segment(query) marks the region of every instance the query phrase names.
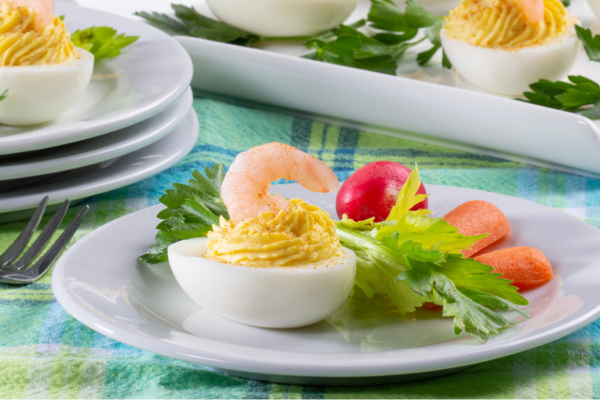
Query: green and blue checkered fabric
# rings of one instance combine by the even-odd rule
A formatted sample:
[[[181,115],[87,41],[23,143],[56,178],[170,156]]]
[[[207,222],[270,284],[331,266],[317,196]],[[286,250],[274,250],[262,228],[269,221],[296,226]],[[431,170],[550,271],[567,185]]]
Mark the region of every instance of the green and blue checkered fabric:
[[[148,353],[112,340],[84,326],[67,314],[54,298],[49,275],[39,282],[25,287],[18,287],[0,284],[0,398],[382,398],[600,398],[600,323],[595,323],[557,342],[526,352],[475,366],[462,373],[424,381],[375,387],[304,387],[265,383],[216,374],[202,367]],[[558,209],[600,227],[600,181],[526,166],[475,154],[370,133],[276,113],[255,110],[208,99],[196,99],[194,105],[200,120],[200,136],[194,149],[183,161],[159,175],[130,186],[94,197],[88,201],[91,210],[74,241],[110,221],[132,212],[155,204],[172,182],[186,182],[191,171],[218,163],[230,164],[238,152],[263,143],[275,141],[291,144],[324,160],[342,180],[367,163],[378,160],[393,160],[409,165],[418,162],[425,183],[474,188],[519,197]],[[26,223],[0,224],[0,254],[14,240]],[[67,216],[64,226],[74,217],[80,207],[74,207]]]

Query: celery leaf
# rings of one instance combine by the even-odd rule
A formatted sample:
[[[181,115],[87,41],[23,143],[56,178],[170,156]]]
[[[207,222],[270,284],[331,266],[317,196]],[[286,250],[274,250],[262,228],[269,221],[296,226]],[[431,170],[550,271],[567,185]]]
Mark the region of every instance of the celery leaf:
[[[71,35],[71,39],[74,46],[84,49],[92,53],[96,60],[104,58],[112,58],[121,54],[121,50],[137,41],[140,38],[136,36],[125,36],[125,34],[118,35],[115,29],[104,26],[99,27],[93,27],[82,30],[78,30]]]
[[[399,192],[398,200],[386,221],[375,224],[373,220],[353,221],[344,216],[337,224],[340,243],[357,254],[357,270],[354,291],[362,291],[369,299],[379,295],[391,300],[401,314],[410,312],[428,301],[444,307],[443,316],[454,317],[454,327],[457,334],[464,330],[483,342],[500,329],[512,325],[495,310],[513,310],[528,316],[519,306],[529,304],[518,292],[516,287],[510,285],[510,280],[500,279],[501,274],[490,273],[494,269],[473,259],[466,259],[460,252],[486,236],[466,236],[458,233],[458,229],[439,218],[428,217],[429,210],[410,211],[427,196],[416,194],[421,184],[417,167]],[[365,297],[353,294],[353,303]]]

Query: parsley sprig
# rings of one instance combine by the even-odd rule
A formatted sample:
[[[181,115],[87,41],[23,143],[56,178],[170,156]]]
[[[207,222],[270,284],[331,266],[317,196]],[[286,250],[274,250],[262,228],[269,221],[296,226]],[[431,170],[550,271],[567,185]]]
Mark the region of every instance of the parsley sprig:
[[[71,35],[71,39],[74,46],[84,49],[92,53],[96,60],[104,58],[112,58],[121,54],[121,50],[126,47],[137,41],[140,38],[136,36],[125,36],[125,34],[116,35],[118,33],[115,29],[105,26],[99,27],[92,27],[82,30],[78,30]]]
[[[570,82],[555,81],[555,82],[543,79],[530,85],[531,92],[524,92],[526,100],[518,99],[532,104],[579,114],[593,120],[600,119],[600,85],[593,81],[582,76],[576,76],[572,75],[567,77]],[[576,25],[575,27],[578,38],[583,44],[588,57],[592,61],[600,62],[600,35],[592,35],[591,29],[586,29]]]
[[[576,32],[579,39],[583,44],[586,52],[590,60],[598,62],[600,61],[600,35],[593,36],[591,30],[580,27],[582,26],[575,25]]]
[[[565,111],[574,112],[584,116],[593,120],[600,119],[600,85],[593,81],[582,76],[569,76],[568,78],[571,83],[558,81],[554,82],[546,80],[541,80],[531,85],[532,92],[525,92],[524,95],[529,103]]]
[[[432,48],[417,55],[419,65],[426,65],[441,47],[439,33],[443,24],[443,19],[434,16],[412,0],[408,0],[406,9],[402,10],[390,0],[371,0],[372,4],[367,21],[362,20],[350,25],[342,25],[329,31],[314,37],[266,37],[236,28],[198,13],[194,8],[173,4],[175,17],[155,12],[137,12],[136,15],[144,18],[157,27],[173,34],[196,37],[220,42],[246,46],[250,46],[258,42],[288,40],[303,41],[310,52],[303,58],[394,75],[400,61],[408,49],[426,40],[432,43]],[[359,29],[368,23],[374,32],[365,33]],[[425,29],[424,38],[414,40],[420,29]],[[444,55],[443,67],[452,68],[448,60]]]
[[[225,175],[224,166],[220,164],[205,170],[205,175],[196,170],[192,172],[192,179],[188,181],[188,184],[174,183],[173,188],[166,191],[166,193],[158,200],[167,207],[158,214],[158,218],[163,220],[157,227],[158,231],[156,238],[157,244],[151,247],[148,252],[139,258],[148,264],[158,264],[168,261],[167,249],[169,245],[182,240],[206,236],[207,232],[211,231],[213,224],[219,225],[219,217],[222,216],[228,219],[229,215],[220,194],[221,186]]]
[[[265,40],[266,38],[251,33],[231,26],[222,22],[207,17],[199,13],[193,8],[182,5],[172,4],[171,6],[175,14],[176,18],[157,12],[137,12],[134,14],[145,19],[155,26],[172,34],[195,37],[224,43],[228,43],[245,46],[249,46],[254,43]]]

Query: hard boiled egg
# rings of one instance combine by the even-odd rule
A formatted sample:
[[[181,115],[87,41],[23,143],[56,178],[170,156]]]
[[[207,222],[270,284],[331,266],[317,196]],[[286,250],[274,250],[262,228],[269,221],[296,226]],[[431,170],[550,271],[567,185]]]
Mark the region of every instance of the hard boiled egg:
[[[219,19],[230,25],[262,36],[271,37],[311,36],[331,29],[343,23],[357,6],[359,0],[207,0],[210,9]]]
[[[94,66],[94,55],[82,49],[76,48],[73,60],[63,64],[51,65],[15,66],[6,66],[0,67],[0,92],[8,88],[8,97],[0,103],[0,123],[10,125],[31,125],[49,122],[65,112],[75,104],[83,95],[91,79]]]
[[[179,284],[188,295],[201,306],[212,312],[235,321],[259,327],[272,328],[292,328],[306,326],[322,320],[339,308],[351,293],[356,273],[356,256],[351,250],[341,247],[337,256],[325,261],[294,267],[249,267],[226,264],[203,258],[209,238],[199,238],[182,241],[171,245],[168,250],[170,266]]]
[[[448,58],[454,67],[464,79],[488,91],[508,95],[518,95],[529,90],[529,85],[541,79],[558,80],[566,76],[576,61],[579,45],[573,29],[566,36],[558,38],[549,43],[537,46],[512,49],[489,48],[473,45],[460,40],[449,39],[444,28],[441,33],[442,46]]]

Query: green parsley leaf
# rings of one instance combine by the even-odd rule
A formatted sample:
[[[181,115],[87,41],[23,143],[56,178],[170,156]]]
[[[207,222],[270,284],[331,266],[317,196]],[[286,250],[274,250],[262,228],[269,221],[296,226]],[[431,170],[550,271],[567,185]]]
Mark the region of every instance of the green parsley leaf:
[[[159,231],[156,237],[157,244],[151,247],[147,254],[142,255],[140,259],[149,264],[156,264],[168,261],[167,249],[172,244],[178,241],[198,237],[204,237],[212,229],[212,224],[219,225],[219,217],[229,218],[227,211],[220,194],[221,185],[225,175],[224,165],[220,164],[205,170],[205,175],[196,170],[192,172],[193,179],[189,180],[187,184],[173,183],[173,188],[166,191],[159,201],[168,207],[158,214],[158,218],[163,220],[158,226]]]
[[[442,64],[443,68],[448,69],[452,69],[452,65],[445,52],[446,51],[443,51],[443,55]]]
[[[570,5],[570,0],[561,0],[561,4],[562,3],[564,7],[569,7]]]
[[[443,29],[444,22],[443,18],[437,18],[435,22],[431,25],[425,29],[425,33],[430,42],[434,45],[429,51],[422,52],[417,55],[417,61],[420,66],[425,66],[437,52],[441,47],[441,43],[440,34],[442,27]],[[442,63],[445,68],[444,61],[447,61],[448,58],[443,58],[443,63]]]
[[[408,26],[415,28],[426,28],[434,25],[440,21],[439,19],[419,5],[413,0],[407,0],[406,2],[405,19]]]
[[[307,48],[314,49],[316,53],[310,55],[311,59],[339,65],[389,74],[395,74],[399,61],[405,53],[412,45],[404,43],[396,46],[390,46],[366,35],[358,30],[351,27],[343,25],[333,30],[337,39],[330,41],[326,41],[315,39],[306,42]]]
[[[406,32],[409,28],[408,24],[404,15],[404,12],[390,0],[371,0],[372,4],[367,18],[373,28],[390,32]]]
[[[136,36],[125,36],[125,34],[117,35],[117,31],[112,28],[103,26],[104,27],[93,27],[82,30],[78,30],[71,35],[71,39],[74,45],[90,52],[94,55],[95,59],[112,58],[120,55],[122,49],[130,45],[140,38]]]
[[[437,51],[442,47],[438,45],[434,45],[432,48],[426,51],[417,54],[417,61],[418,65],[423,66],[425,66],[437,52]]]
[[[526,100],[518,99],[518,100],[545,107],[576,113],[592,120],[600,120],[600,85],[593,81],[582,76],[569,76],[568,78],[571,83],[565,82],[553,82],[546,80],[541,80],[530,85],[531,92],[526,92],[523,94]],[[591,30],[575,25],[576,32],[579,39],[583,44],[588,57],[592,61],[600,62],[600,35],[592,35]]]
[[[437,18],[433,24],[429,26],[425,29],[425,34],[432,44],[439,46],[441,45],[440,33],[444,24],[444,20],[442,16],[442,18]]]
[[[176,19],[164,14],[153,12],[137,12],[134,14],[145,19],[155,26],[173,34],[195,37],[224,43],[228,43],[247,46],[262,40],[261,36],[253,34],[247,31],[239,29],[217,20],[205,16],[196,11],[193,7],[189,7],[182,5],[172,4],[172,8],[175,13]]]
[[[593,81],[582,76],[569,76],[568,78],[571,83],[565,82],[553,82],[545,80],[541,80],[531,85],[532,92],[525,92],[524,95],[527,100],[520,100],[533,104],[581,114],[591,119],[600,119],[600,111],[598,108],[600,105],[600,85]]]
[[[419,56],[419,62],[423,64],[429,61],[439,48],[439,32],[443,22],[422,8],[412,0],[408,0],[406,12],[402,10],[390,0],[373,0],[368,19],[372,28],[380,30],[373,34],[365,34],[357,30],[367,22],[362,20],[350,25],[342,25],[329,31],[310,38],[264,37],[231,26],[198,13],[195,9],[181,5],[172,5],[176,18],[160,13],[138,12],[134,14],[146,19],[155,26],[172,34],[196,37],[226,43],[248,46],[261,41],[302,40],[311,52],[302,57],[307,59],[389,74],[395,74],[400,60],[408,49],[423,41],[408,42],[416,37],[420,28],[427,28],[426,37],[433,41],[435,50]]]
[[[8,89],[7,89],[1,94],[0,95],[0,101],[5,100],[8,96]]]
[[[586,52],[590,60],[598,62],[600,59],[600,35],[592,36],[592,33],[590,29],[586,29],[578,25],[575,25],[576,32],[579,39],[583,44]]]
[[[372,28],[383,30],[388,32],[376,33],[373,37],[379,41],[388,45],[397,45],[412,39],[416,36],[420,28],[425,28],[426,37],[430,40],[433,46],[430,50],[417,54],[417,61],[419,65],[423,66],[428,63],[435,54],[441,47],[441,42],[439,35],[444,23],[443,18],[439,18],[434,16],[412,0],[407,1],[406,11],[403,11],[390,0],[372,0],[372,6],[368,18],[371,23]],[[402,36],[389,32],[403,32]]]

